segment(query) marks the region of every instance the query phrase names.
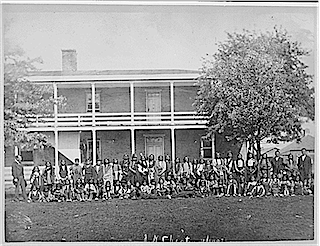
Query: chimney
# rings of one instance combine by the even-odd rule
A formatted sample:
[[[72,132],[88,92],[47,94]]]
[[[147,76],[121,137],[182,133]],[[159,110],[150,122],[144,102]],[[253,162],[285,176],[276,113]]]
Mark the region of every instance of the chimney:
[[[77,55],[76,50],[72,49],[64,49],[66,50],[62,50],[62,71],[77,71]]]

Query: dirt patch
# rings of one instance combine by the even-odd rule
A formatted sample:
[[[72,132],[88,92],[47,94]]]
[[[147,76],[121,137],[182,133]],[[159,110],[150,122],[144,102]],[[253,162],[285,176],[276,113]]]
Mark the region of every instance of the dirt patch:
[[[276,198],[272,197],[251,199],[247,198],[228,197],[218,198],[213,197],[203,198],[143,200],[113,200],[105,202],[99,201],[86,202],[54,203],[17,203],[6,200],[6,242],[21,241],[141,241],[145,239],[149,241],[153,240],[180,241],[188,237],[190,241],[222,239],[226,241],[258,241],[281,240],[314,240],[314,201],[312,196],[302,197]]]

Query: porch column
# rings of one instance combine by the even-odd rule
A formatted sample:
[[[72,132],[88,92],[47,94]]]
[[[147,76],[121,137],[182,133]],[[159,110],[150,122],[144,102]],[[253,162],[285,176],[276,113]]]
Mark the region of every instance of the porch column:
[[[133,82],[130,82],[130,95],[131,105],[130,103],[131,107],[130,111],[131,115],[131,123],[133,126],[134,116],[134,86]]]
[[[60,178],[59,173],[59,145],[58,140],[59,142],[58,133],[58,106],[56,101],[58,96],[57,95],[57,84],[55,83],[53,84],[54,92],[54,127],[55,145],[55,153],[54,151],[55,161],[54,165],[55,167],[55,174],[57,178]]]
[[[215,159],[215,135],[213,134],[211,138],[212,144],[212,160]]]
[[[131,128],[131,154],[134,154],[135,152],[135,132],[133,128]]]
[[[92,125],[95,126],[95,110],[96,112],[95,107],[95,83],[92,83],[91,86],[92,98],[91,102],[92,100]]]
[[[175,129],[173,128],[171,128],[171,139],[172,155],[171,157],[172,163],[176,164],[175,163]],[[173,171],[175,174],[175,165],[173,165]]]
[[[93,129],[92,132],[92,149],[93,147],[92,155],[93,153],[92,162],[94,166],[96,163],[97,148],[96,141],[96,129]]]
[[[95,117],[96,112],[95,105],[95,83],[91,83],[91,87],[92,99],[92,127],[93,125],[92,134],[92,149],[93,147],[92,154],[92,162],[94,166],[96,163],[96,156],[97,152],[96,145],[96,133],[95,124],[96,126]]]
[[[175,123],[174,122],[174,85],[173,83],[175,82],[171,81],[170,82],[170,102],[171,100],[170,104],[171,108],[170,106],[171,110],[171,124]]]

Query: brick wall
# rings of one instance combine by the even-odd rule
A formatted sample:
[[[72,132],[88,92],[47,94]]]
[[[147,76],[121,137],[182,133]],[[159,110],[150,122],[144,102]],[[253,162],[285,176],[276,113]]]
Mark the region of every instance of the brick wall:
[[[178,86],[179,87],[174,87],[174,97],[175,111],[182,111],[186,112],[191,111],[195,111],[195,109],[192,105],[194,101],[197,92],[197,88],[192,86],[186,86],[182,87]]]
[[[108,88],[98,89],[96,90],[100,92],[100,96],[101,106],[100,112],[106,113],[109,112],[130,112],[130,102],[129,87],[118,87],[116,88]]]
[[[201,148],[200,144],[201,137],[205,135],[205,131],[202,129],[183,129],[179,130],[175,130],[176,144],[176,157],[179,157],[182,161],[183,157],[187,156],[192,159],[195,158],[199,158],[200,156],[200,148]]]
[[[69,88],[71,89],[63,88],[64,89],[58,88],[58,93],[59,97],[61,95],[67,98],[66,106],[63,108],[59,108],[59,113],[85,113],[86,111],[86,93],[91,91],[89,90],[91,89],[75,88]]]

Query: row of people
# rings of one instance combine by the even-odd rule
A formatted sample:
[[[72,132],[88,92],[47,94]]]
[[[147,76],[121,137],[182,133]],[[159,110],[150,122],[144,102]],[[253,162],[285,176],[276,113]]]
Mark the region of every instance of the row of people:
[[[80,179],[86,186],[91,179],[94,185],[102,183],[105,188],[106,182],[110,183],[112,195],[114,192],[114,186],[117,181],[126,182],[130,181],[133,185],[137,182],[142,183],[146,181],[149,185],[153,179],[157,185],[160,179],[165,179],[171,175],[175,178],[199,179],[203,175],[208,179],[211,175],[218,179],[222,178],[225,184],[229,175],[233,175],[238,183],[240,179],[251,180],[252,175],[259,179],[266,175],[270,179],[273,173],[276,175],[281,172],[286,171],[288,174],[299,175],[304,181],[310,178],[311,172],[310,157],[305,154],[305,149],[302,149],[302,155],[296,164],[292,155],[289,155],[288,162],[284,162],[277,151],[275,157],[270,160],[267,155],[263,155],[261,161],[256,161],[253,155],[249,153],[246,162],[242,159],[242,154],[238,155],[236,160],[234,160],[231,152],[229,152],[227,158],[222,158],[218,152],[214,160],[195,159],[191,162],[187,156],[181,162],[179,157],[175,161],[171,161],[169,156],[159,156],[157,161],[152,154],[147,158],[142,154],[140,154],[140,159],[134,154],[130,160],[128,155],[125,154],[120,162],[116,159],[110,160],[106,158],[102,161],[99,159],[95,165],[89,160],[83,164],[79,164],[79,159],[75,159],[75,163],[69,169],[64,160],[60,160],[59,170],[55,171],[51,163],[46,161],[44,170],[40,173],[39,167],[35,166],[30,177],[31,185],[37,187],[43,186],[50,190],[57,178],[62,182],[69,182],[74,189],[77,180]],[[20,163],[16,159],[15,163]],[[13,175],[15,169],[13,165]]]
[[[214,174],[206,178],[203,174],[200,178],[186,177],[181,178],[170,175],[164,178],[159,178],[158,183],[153,179],[149,184],[146,179],[141,183],[137,180],[133,185],[130,180],[126,181],[121,181],[117,180],[114,184],[114,190],[112,193],[112,187],[109,180],[105,184],[101,181],[95,184],[93,179],[89,179],[85,184],[81,178],[77,179],[74,186],[71,183],[68,178],[66,181],[60,180],[56,180],[52,186],[32,186],[28,196],[30,200],[43,202],[58,201],[81,201],[102,200],[106,200],[114,198],[125,199],[151,199],[162,198],[191,197],[197,197],[214,196],[218,197],[227,196],[251,196],[249,197],[277,196],[311,195],[314,191],[314,184],[313,177],[303,182],[299,175],[292,174],[282,170],[278,175],[273,174],[269,179],[266,174],[259,178],[253,175],[247,181],[243,175],[238,181],[231,173],[226,180],[221,175],[218,179]]]

